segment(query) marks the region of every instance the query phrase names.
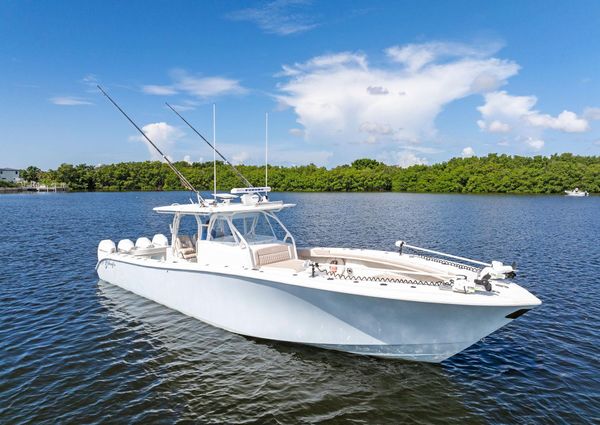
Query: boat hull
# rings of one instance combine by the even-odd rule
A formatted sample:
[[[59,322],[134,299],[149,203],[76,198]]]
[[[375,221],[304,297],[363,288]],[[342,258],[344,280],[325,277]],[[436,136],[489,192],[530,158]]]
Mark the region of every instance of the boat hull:
[[[178,269],[173,267],[135,264],[108,258],[98,262],[97,271],[100,279],[207,323],[238,334],[258,338],[304,344],[357,354],[438,363],[463,350],[511,321],[506,316],[526,306],[478,306],[432,303],[373,297],[337,292],[230,274]]]

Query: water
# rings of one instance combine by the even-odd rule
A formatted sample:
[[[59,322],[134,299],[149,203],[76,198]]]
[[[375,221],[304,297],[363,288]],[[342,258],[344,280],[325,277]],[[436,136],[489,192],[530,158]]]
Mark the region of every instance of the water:
[[[483,196],[392,194],[276,194],[272,196],[299,205],[280,214],[301,244],[334,245],[393,250],[394,241],[401,238],[415,244],[474,257],[518,262],[520,282],[543,300],[544,304],[440,366],[360,357],[301,346],[255,340],[221,331],[100,281],[94,272],[97,242],[102,239],[134,238],[168,231],[168,217],[152,213],[152,206],[187,201],[184,193],[80,193],[0,195],[0,423],[84,423],[105,422],[172,423],[176,422],[279,423],[310,422],[403,423],[598,423],[600,419],[600,197],[570,198],[555,196]]]

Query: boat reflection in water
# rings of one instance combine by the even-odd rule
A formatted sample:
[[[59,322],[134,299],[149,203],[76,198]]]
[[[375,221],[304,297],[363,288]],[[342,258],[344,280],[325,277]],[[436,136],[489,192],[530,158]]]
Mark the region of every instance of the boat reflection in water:
[[[112,336],[133,352],[122,367],[144,366],[144,373],[126,386],[131,391],[146,395],[149,387],[155,408],[160,409],[160,400],[169,400],[168,407],[181,406],[177,414],[180,419],[210,419],[217,422],[233,422],[241,420],[266,420],[276,418],[286,421],[315,421],[326,418],[369,418],[379,420],[404,418],[408,421],[444,421],[447,416],[477,420],[463,404],[464,390],[449,379],[444,369],[424,363],[384,361],[370,357],[358,356],[314,348],[242,337],[205,324],[102,281],[98,281],[99,301],[111,319]]]

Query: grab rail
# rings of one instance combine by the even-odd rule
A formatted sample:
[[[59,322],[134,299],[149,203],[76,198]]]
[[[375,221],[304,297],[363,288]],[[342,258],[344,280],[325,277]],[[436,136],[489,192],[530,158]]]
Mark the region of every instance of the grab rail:
[[[487,263],[476,260],[471,259],[464,257],[457,256],[441,252],[410,245],[405,243],[404,241],[398,240],[395,244],[400,250],[400,254],[403,247],[419,251],[425,252],[459,260],[468,262],[479,265],[491,267],[492,265],[491,263]]]

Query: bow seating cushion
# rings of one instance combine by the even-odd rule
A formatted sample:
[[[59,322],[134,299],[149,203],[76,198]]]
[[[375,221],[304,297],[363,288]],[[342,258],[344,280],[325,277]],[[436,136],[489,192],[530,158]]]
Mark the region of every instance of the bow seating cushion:
[[[263,266],[284,261],[291,260],[292,258],[288,245],[284,244],[276,244],[255,250],[255,262],[256,266]]]

